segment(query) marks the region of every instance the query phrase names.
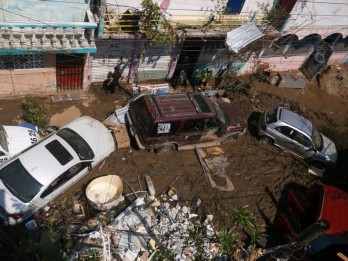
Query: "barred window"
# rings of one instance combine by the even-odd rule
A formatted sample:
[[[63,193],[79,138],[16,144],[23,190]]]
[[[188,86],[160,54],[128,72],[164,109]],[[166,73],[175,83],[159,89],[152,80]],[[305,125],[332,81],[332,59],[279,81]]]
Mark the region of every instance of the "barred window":
[[[1,56],[0,63],[0,70],[9,69],[26,69],[43,68],[43,54],[33,54],[31,55],[9,55]]]

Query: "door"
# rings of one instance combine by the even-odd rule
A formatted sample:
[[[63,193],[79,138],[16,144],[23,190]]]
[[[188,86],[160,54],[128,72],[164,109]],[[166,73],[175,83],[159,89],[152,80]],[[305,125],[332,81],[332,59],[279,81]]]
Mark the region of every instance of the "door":
[[[293,8],[297,1],[298,0],[279,0],[274,6],[271,11],[272,15],[268,18],[272,25],[278,30],[282,29],[282,28],[289,17],[290,14]]]
[[[228,14],[238,14],[240,13],[245,1],[246,0],[229,0],[226,6],[225,13]]]
[[[72,54],[68,55],[62,54],[57,54],[56,59],[56,69],[57,91],[74,90],[83,90],[83,74],[84,68],[85,58],[84,54]]]

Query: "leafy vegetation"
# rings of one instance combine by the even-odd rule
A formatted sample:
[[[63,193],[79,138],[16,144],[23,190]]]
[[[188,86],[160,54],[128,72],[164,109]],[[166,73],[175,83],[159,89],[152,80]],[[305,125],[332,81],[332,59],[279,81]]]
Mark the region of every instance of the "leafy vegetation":
[[[47,127],[48,123],[48,118],[50,107],[49,105],[44,103],[40,98],[31,96],[32,95],[27,95],[23,104],[22,105],[23,112],[22,119],[27,122],[35,125],[39,127]]]

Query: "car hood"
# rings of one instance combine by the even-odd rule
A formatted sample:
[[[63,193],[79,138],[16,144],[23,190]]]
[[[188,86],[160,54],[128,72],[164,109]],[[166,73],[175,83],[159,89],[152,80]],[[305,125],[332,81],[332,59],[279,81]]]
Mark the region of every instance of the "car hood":
[[[115,143],[111,131],[107,129],[104,124],[90,117],[85,116],[79,118],[75,120],[70,124],[66,126],[70,128],[76,132],[85,140],[86,140],[93,151],[96,157],[101,157],[109,154],[115,150]],[[86,128],[86,120],[88,120],[88,124],[89,128]]]
[[[328,138],[322,134],[321,133],[323,140],[323,149],[321,151],[325,156],[329,157],[330,161],[333,163],[335,163],[337,160],[337,152],[335,144]]]
[[[227,127],[231,127],[235,128],[238,127],[245,128],[246,126],[246,121],[244,116],[242,112],[236,105],[232,103],[227,99],[227,100],[228,101],[222,100],[220,104],[222,104],[224,110],[227,117],[226,121]]]
[[[25,127],[17,126],[3,126],[6,133],[7,142],[9,153],[11,157],[19,153],[36,142],[40,139],[40,135],[35,131],[31,129]]]

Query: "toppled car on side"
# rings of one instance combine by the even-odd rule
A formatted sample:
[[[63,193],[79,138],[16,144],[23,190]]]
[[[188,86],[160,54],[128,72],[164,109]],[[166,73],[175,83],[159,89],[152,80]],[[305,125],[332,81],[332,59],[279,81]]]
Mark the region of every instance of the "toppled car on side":
[[[35,126],[27,123],[15,126],[10,126],[0,125],[0,165],[9,160],[13,157],[33,144],[40,140],[40,136],[38,132],[38,128]]]
[[[270,143],[282,148],[303,159],[311,165],[320,169],[324,169],[335,164],[337,160],[337,151],[335,145],[332,141],[317,130],[310,121],[296,113],[282,107],[277,107],[265,111],[260,117],[257,130],[260,141],[264,143]]]
[[[229,137],[237,138],[239,134],[245,133],[246,123],[245,118],[241,110],[228,99],[217,96],[208,97],[201,93],[182,93],[180,94],[145,95],[131,102],[126,116],[129,133],[135,140],[140,149],[154,150],[157,152],[179,149],[192,149],[198,147],[216,146]]]
[[[83,177],[94,167],[107,157],[111,153],[115,150],[115,145],[112,134],[103,124],[96,120],[87,116],[76,119],[60,129],[56,132],[49,135],[13,158],[0,168],[0,217],[8,224],[14,225],[23,221],[28,218]]]

